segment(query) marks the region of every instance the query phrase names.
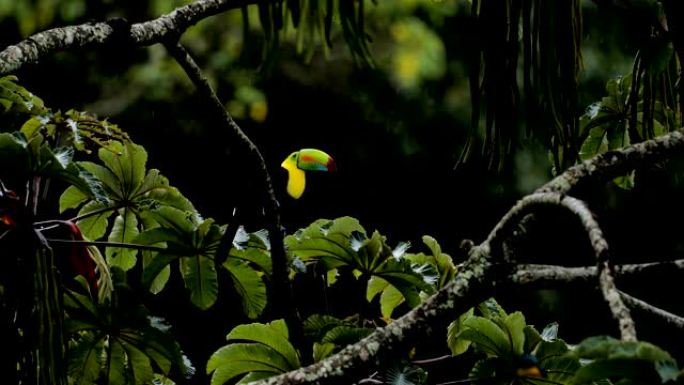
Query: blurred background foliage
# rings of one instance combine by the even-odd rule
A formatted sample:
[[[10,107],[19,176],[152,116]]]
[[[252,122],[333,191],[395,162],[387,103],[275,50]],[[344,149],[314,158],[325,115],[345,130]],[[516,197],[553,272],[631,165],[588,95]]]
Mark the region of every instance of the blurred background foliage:
[[[516,197],[533,190],[552,175],[544,148],[531,139],[517,152],[511,165],[500,173],[490,172],[477,159],[464,167],[453,169],[464,144],[471,113],[466,57],[477,32],[470,14],[470,1],[458,0],[384,0],[366,8],[366,25],[372,56],[372,65],[355,65],[339,30],[333,30],[330,50],[317,39],[305,43],[293,28],[285,28],[281,48],[264,62],[265,38],[256,7],[248,7],[246,24],[239,9],[204,20],[184,34],[183,41],[198,59],[230,112],[263,149],[275,175],[283,177],[276,167],[293,148],[318,147],[336,156],[341,172],[310,183],[311,190],[301,203],[282,202],[291,226],[301,226],[316,218],[352,214],[371,224],[389,226],[388,233],[403,237],[419,237],[421,232],[434,234],[455,248],[460,238],[478,238]],[[79,108],[105,116],[127,128],[138,142],[150,149],[152,162],[171,170],[165,172],[205,212],[226,219],[236,202],[250,200],[237,191],[246,178],[240,164],[225,154],[229,144],[212,143],[208,137],[212,123],[204,119],[190,83],[160,44],[135,51],[113,52],[109,49],[61,53],[19,71],[20,81],[60,109]],[[190,1],[36,0],[0,0],[0,42],[5,46],[46,28],[122,16],[135,23],[156,17]],[[600,12],[592,1],[583,1],[585,28],[579,106],[586,106],[602,97],[606,80],[629,72],[635,49],[620,17]],[[208,189],[197,181],[218,179],[233,187]],[[391,219],[415,218],[416,229]],[[245,216],[255,218],[256,208]],[[215,166],[224,170],[218,175]]]
[[[465,58],[477,38],[468,0],[379,0],[365,9],[371,61],[364,65],[351,55],[340,30],[332,30],[330,49],[318,39],[307,41],[290,28],[283,33],[280,49],[267,55],[265,38],[256,7],[232,11],[203,20],[184,34],[182,41],[195,56],[233,116],[264,153],[278,189],[285,225],[291,233],[318,218],[356,217],[369,229],[379,228],[395,242],[409,240],[418,246],[421,236],[428,233],[438,239],[444,249],[455,255],[463,238],[481,240],[516,199],[540,186],[553,175],[546,148],[534,139],[523,141],[507,168],[493,172],[483,155],[454,170],[467,136],[471,110],[468,70]],[[243,162],[232,155],[230,143],[218,143],[212,138],[215,126],[183,72],[159,44],[151,47],[122,51],[100,48],[58,53],[18,71],[20,83],[42,97],[53,108],[86,110],[117,123],[149,151],[149,165],[160,169],[200,211],[222,223],[230,221],[235,206],[240,206],[239,219],[252,231],[262,227],[262,210],[253,193],[255,183]],[[684,247],[677,230],[660,219],[664,209],[675,218],[684,211],[667,203],[681,193],[672,177],[658,171],[631,191],[611,186],[592,196],[592,207],[601,218],[619,262],[670,257]],[[168,0],[0,0],[0,45],[4,47],[43,29],[119,16],[136,23],[154,18],[190,1]],[[630,73],[637,47],[630,20],[586,0],[582,2],[584,28],[578,102],[581,110],[604,96],[607,80]],[[530,260],[579,264],[593,263],[576,255],[591,255],[580,232],[562,232],[575,226],[572,220],[551,212],[543,225],[527,230],[547,236],[522,245]],[[294,202],[284,194],[285,172],[278,167],[284,156],[302,147],[319,148],[335,156],[339,169],[336,174],[311,176],[303,199]],[[536,304],[527,315],[541,324],[572,317],[572,313],[588,306],[603,309],[598,296],[582,304],[554,291],[515,298]],[[598,321],[573,323],[564,333],[570,341],[601,332]],[[223,308],[219,306],[191,321],[207,321]],[[604,309],[595,316],[605,321],[610,317]],[[644,293],[658,289],[636,283]],[[654,304],[679,306],[663,298]]]

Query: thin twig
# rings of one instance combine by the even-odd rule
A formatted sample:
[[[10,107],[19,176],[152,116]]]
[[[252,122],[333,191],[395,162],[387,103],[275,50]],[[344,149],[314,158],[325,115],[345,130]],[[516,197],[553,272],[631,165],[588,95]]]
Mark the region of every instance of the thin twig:
[[[46,241],[50,243],[79,245],[112,247],[133,249],[151,251],[156,251],[161,252],[166,251],[166,248],[156,246],[135,244],[125,243],[109,242],[105,241],[96,241],[76,240],[66,239],[46,238]]]
[[[413,359],[412,364],[417,365],[423,365],[437,363],[445,361],[450,359],[454,357],[451,355],[443,355],[443,356],[420,360],[414,360]]]
[[[232,136],[233,142],[238,143],[245,152],[252,158],[250,164],[254,167],[262,186],[263,195],[262,200],[265,207],[265,215],[267,219],[267,228],[271,242],[273,294],[272,302],[277,313],[284,317],[290,329],[291,335],[295,343],[305,344],[303,330],[296,309],[292,304],[292,296],[288,272],[287,259],[284,246],[284,240],[278,202],[276,198],[270,174],[263,156],[258,148],[236,123],[225,108],[199,67],[184,47],[178,41],[164,43],[168,51],[184,70],[192,82],[197,88],[199,94],[204,98],[214,114],[225,124],[225,131]]]

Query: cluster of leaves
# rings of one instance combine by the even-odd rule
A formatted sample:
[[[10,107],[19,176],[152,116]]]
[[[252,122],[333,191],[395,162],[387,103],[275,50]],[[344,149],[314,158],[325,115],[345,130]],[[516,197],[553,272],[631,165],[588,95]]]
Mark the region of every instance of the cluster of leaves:
[[[684,371],[679,370],[675,361],[667,352],[647,342],[624,342],[607,336],[590,337],[574,347],[558,337],[558,324],[552,323],[539,332],[531,325],[527,325],[521,312],[507,314],[492,298],[477,306],[480,315],[475,315],[474,308],[463,314],[449,326],[447,342],[454,355],[461,355],[471,348],[486,356],[475,364],[469,376],[474,381],[487,381],[494,384],[526,383],[531,384],[628,384],[683,383]]]
[[[438,243],[429,236],[422,237],[428,253],[408,254],[409,243],[401,243],[392,249],[388,244],[386,238],[376,231],[369,235],[356,219],[349,217],[343,217],[332,220],[320,219],[284,239],[292,262],[293,275],[312,269],[326,278],[328,286],[339,284],[338,275],[348,274],[365,287],[363,298],[358,298],[370,303],[379,296],[380,316],[389,322],[394,311],[400,304],[405,303],[410,307],[416,306],[425,298],[448,283],[457,272],[450,256],[442,252]],[[237,326],[227,337],[230,343],[214,352],[207,366],[207,372],[212,373],[212,385],[222,384],[234,377],[242,375],[241,383],[282,373],[299,367],[299,354],[291,344],[283,339],[287,339],[288,333],[283,321],[275,321],[269,324],[251,324]],[[328,314],[313,314],[303,322],[304,334],[312,344],[313,361],[318,362],[369,335],[374,330],[366,325],[373,320],[362,318],[373,315],[363,314],[352,314],[343,320]],[[268,250],[264,246],[265,235],[261,232],[251,234],[239,233],[234,244],[242,246],[233,248],[231,256],[252,261],[268,260]],[[403,379],[424,377],[425,372],[409,365],[400,365],[384,373],[386,378]]]
[[[64,300],[65,308],[70,316],[66,321],[66,331],[71,338],[69,344],[69,378],[72,384],[106,383],[112,385],[137,384],[149,383],[154,379],[162,379],[173,373],[189,377],[195,370],[182,353],[178,344],[169,332],[170,326],[164,323],[162,319],[152,316],[146,308],[136,299],[136,295],[126,286],[120,283],[123,278],[118,278],[112,298],[98,302],[90,297],[87,282],[80,276],[76,279],[82,286],[81,290],[66,290]],[[124,274],[119,270],[115,270],[115,275]]]
[[[322,267],[327,276],[329,285],[334,284],[338,273],[350,273],[366,285],[366,298],[369,303],[380,293],[381,312],[384,318],[390,319],[395,308],[404,302],[410,307],[414,307],[421,302],[421,296],[431,295],[455,274],[455,267],[450,257],[442,252],[435,240],[429,237],[423,238],[433,254],[406,254],[410,244],[404,241],[391,249],[385,237],[375,230],[370,236],[355,218],[342,217],[334,220],[321,219],[285,238],[285,243],[290,254],[307,264],[315,264]]]

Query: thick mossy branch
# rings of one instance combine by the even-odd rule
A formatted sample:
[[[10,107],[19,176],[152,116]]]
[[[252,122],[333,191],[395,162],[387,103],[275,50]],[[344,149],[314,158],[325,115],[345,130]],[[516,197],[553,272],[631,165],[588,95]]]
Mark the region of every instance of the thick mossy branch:
[[[0,52],[0,74],[7,74],[17,70],[26,64],[38,62],[41,58],[56,52],[83,47],[90,44],[104,44],[117,37],[110,23],[98,22],[52,29],[35,34],[17,44],[9,46]],[[173,36],[179,36],[186,30],[205,18],[250,4],[256,4],[257,0],[200,0],[176,9],[170,13],[153,20],[131,25],[129,33],[129,43],[142,46],[155,44],[169,39]]]
[[[570,168],[537,190],[536,193],[553,192],[568,194],[588,184],[608,181],[618,176],[623,175],[634,169],[651,165],[664,160],[676,154],[682,154],[684,149],[684,134],[680,129],[654,139],[631,145],[617,151],[606,152]]]
[[[349,384],[353,378],[365,377],[371,368],[389,366],[396,362],[397,358],[405,355],[415,342],[434,334],[441,339],[448,323],[471,307],[492,295],[494,285],[487,253],[478,247],[473,247],[469,260],[464,263],[462,272],[445,287],[422,304],[384,328],[379,328],[373,333],[357,343],[348,346],[338,353],[318,363],[274,377],[251,383],[257,385],[332,384]]]

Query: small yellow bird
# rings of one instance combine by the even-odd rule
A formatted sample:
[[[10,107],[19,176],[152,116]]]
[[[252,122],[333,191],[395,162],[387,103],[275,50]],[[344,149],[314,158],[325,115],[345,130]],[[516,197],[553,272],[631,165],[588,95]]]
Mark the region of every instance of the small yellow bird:
[[[303,194],[305,187],[305,171],[336,171],[336,164],[333,158],[328,154],[320,150],[314,149],[302,149],[292,153],[281,163],[281,166],[288,171],[287,193],[295,199],[299,199]]]

